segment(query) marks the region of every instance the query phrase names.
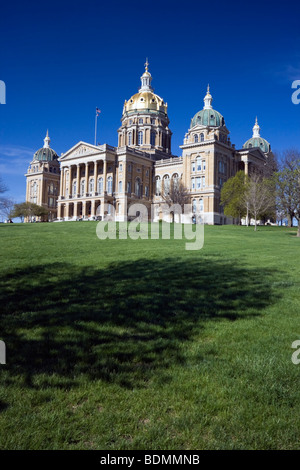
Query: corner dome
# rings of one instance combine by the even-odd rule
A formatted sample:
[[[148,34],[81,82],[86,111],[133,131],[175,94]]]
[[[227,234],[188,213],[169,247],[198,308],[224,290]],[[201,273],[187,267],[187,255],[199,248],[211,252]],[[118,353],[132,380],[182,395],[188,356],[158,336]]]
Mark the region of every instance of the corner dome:
[[[220,127],[225,125],[225,121],[223,116],[217,111],[213,109],[204,109],[195,114],[195,115],[192,119],[191,123],[191,127],[198,125],[217,127]]]
[[[49,143],[50,145],[50,139],[49,134],[47,129],[47,133],[46,136],[44,140],[44,146],[35,152],[33,159],[33,160],[38,161],[50,161],[57,160],[58,156],[54,150],[50,148]]]
[[[57,160],[58,158],[58,156],[54,150],[50,148],[43,148],[45,147],[41,148],[34,154],[34,160],[43,161],[50,161]]]
[[[259,148],[265,153],[266,153],[270,152],[271,148],[271,147],[268,141],[265,139],[261,137],[253,137],[248,140],[247,140],[243,146],[243,148],[247,149],[252,148]]]
[[[206,96],[204,98],[204,108],[200,111],[195,114],[191,121],[191,128],[198,125],[208,126],[215,127],[220,127],[225,125],[225,121],[223,116],[217,111],[213,109],[212,104],[212,97],[210,93],[210,89],[208,84]]]
[[[259,148],[265,153],[267,153],[271,151],[271,146],[268,141],[260,136],[260,127],[258,124],[257,118],[256,116],[255,124],[253,128],[253,136],[244,143],[243,148],[247,149],[252,148]]]

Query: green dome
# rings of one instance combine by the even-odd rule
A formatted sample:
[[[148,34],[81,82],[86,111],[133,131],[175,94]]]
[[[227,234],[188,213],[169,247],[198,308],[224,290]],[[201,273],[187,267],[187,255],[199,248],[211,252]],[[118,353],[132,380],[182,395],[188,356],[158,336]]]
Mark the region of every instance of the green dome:
[[[271,148],[270,144],[263,138],[261,137],[253,137],[248,140],[247,140],[243,146],[243,148],[247,149],[252,148],[259,148],[265,153],[266,153],[270,152]]]
[[[197,125],[211,126],[216,127],[224,126],[225,124],[224,117],[217,111],[211,108],[212,109],[203,109],[197,113],[195,115],[192,119],[191,126],[191,128]]]
[[[40,148],[34,155],[34,160],[43,161],[50,161],[57,160],[58,156],[54,150],[50,148],[48,148],[42,147],[44,148]]]

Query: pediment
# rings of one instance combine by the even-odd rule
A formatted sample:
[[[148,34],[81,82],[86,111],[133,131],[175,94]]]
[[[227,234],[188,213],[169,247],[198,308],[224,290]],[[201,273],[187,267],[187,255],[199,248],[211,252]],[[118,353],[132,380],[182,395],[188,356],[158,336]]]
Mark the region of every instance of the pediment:
[[[80,142],[74,146],[62,155],[59,159],[61,161],[65,161],[73,159],[73,158],[82,157],[89,155],[95,154],[99,153],[99,147],[83,142]]]

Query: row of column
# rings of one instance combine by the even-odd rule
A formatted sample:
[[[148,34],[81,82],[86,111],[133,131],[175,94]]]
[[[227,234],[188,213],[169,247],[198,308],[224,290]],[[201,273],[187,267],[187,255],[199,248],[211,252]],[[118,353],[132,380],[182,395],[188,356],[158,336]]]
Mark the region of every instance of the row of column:
[[[66,190],[68,186],[68,195],[72,194],[72,184],[73,180],[72,175],[72,167],[75,165],[71,165],[68,167],[61,167],[60,192],[60,196],[66,197]],[[89,176],[89,164],[93,162],[87,162],[83,165],[85,165],[85,185],[84,192],[85,196],[88,192]],[[80,194],[80,180],[81,182],[80,169],[83,164],[77,164],[76,181],[76,188],[77,194]],[[106,191],[106,181],[107,165],[107,161],[103,159],[103,190]],[[96,185],[98,174],[98,160],[94,162],[94,175],[93,175]],[[69,169],[68,182],[66,176],[66,169]]]

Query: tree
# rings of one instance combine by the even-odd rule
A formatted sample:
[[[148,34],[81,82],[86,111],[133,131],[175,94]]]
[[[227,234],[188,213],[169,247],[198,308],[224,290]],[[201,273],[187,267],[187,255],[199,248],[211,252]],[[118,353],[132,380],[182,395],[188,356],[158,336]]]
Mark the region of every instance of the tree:
[[[1,198],[0,201],[0,211],[2,215],[4,215],[5,218],[8,219],[12,218],[12,214],[11,216],[15,204],[13,200],[8,198]]]
[[[288,219],[288,225],[292,227],[294,216],[298,221],[296,212],[298,205],[298,200],[299,184],[298,177],[300,169],[300,152],[294,148],[284,151],[281,163],[280,168],[276,175],[277,197],[277,209],[284,213]]]
[[[244,206],[249,210],[250,215],[254,218],[255,222],[255,226],[254,230],[257,231],[257,220],[263,216],[266,212],[272,209],[273,210],[275,205],[274,188],[272,181],[267,179],[263,178],[261,174],[253,173],[249,178],[249,180],[246,185],[245,193],[243,199]]]
[[[228,179],[224,184],[221,191],[221,198],[220,202],[224,209],[224,214],[227,216],[231,216],[239,219],[239,223],[241,224],[241,219],[245,216],[247,212],[247,208],[245,207],[244,200],[248,178],[242,170],[236,173],[236,175]]]
[[[190,194],[188,190],[184,185],[182,182],[177,179],[172,179],[171,182],[170,187],[168,191],[163,191],[162,193],[162,197],[166,203],[170,205],[177,204],[181,206],[182,209],[189,201],[190,199]]]
[[[36,204],[28,202],[22,202],[24,203],[15,204],[13,209],[11,213],[11,217],[13,218],[18,217],[22,219],[27,218],[31,220],[33,216],[40,217],[43,219],[47,216],[48,216],[48,210],[45,208]]]

